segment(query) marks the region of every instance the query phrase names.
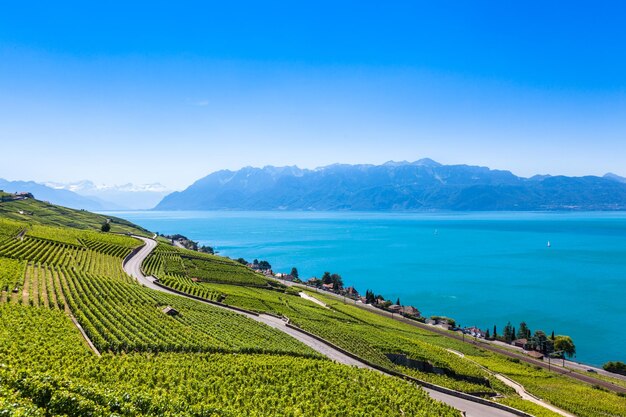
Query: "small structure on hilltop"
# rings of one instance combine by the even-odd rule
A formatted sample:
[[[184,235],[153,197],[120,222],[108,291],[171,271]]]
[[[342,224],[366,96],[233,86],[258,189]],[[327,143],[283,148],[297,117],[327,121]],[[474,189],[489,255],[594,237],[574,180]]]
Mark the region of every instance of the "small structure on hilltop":
[[[322,288],[329,291],[333,291],[334,289],[334,284],[332,283],[328,283],[330,284],[322,284]]]
[[[167,306],[162,309],[162,311],[163,313],[170,316],[175,316],[180,314],[177,310],[170,306]]]
[[[539,360],[543,360],[544,357],[543,353],[536,351],[530,351],[526,352],[528,356],[529,356]]]

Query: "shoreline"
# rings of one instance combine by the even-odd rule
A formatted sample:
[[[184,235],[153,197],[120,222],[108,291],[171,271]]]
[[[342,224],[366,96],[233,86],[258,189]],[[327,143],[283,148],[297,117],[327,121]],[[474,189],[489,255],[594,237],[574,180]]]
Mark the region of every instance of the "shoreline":
[[[252,212],[227,214],[222,222],[220,212],[196,213],[135,213],[127,214],[134,221],[165,234],[180,232],[201,243],[214,246],[220,256],[269,259],[275,272],[287,272],[296,265],[305,279],[329,269],[344,276],[345,286],[354,285],[362,293],[369,287],[394,302],[399,295],[403,305],[415,305],[427,315],[448,315],[466,327],[477,324],[483,330],[492,328],[495,316],[500,331],[508,320],[499,312],[508,311],[511,322],[527,321],[532,330],[543,329],[549,335],[553,324],[556,334],[571,335],[578,348],[578,357],[572,361],[599,368],[608,361],[625,360],[617,347],[624,343],[622,334],[611,335],[615,319],[622,316],[614,301],[620,291],[613,293],[608,304],[599,302],[597,294],[610,284],[601,285],[584,305],[580,301],[586,284],[593,275],[592,266],[575,261],[560,269],[561,259],[573,249],[580,248],[595,257],[604,246],[609,244],[621,253],[624,239],[614,234],[626,227],[612,215],[597,214],[607,221],[587,223],[576,215],[541,214],[537,216],[551,221],[535,220],[535,214],[500,226],[500,222],[464,221],[474,217],[474,213],[451,216],[459,221],[439,223],[440,216],[434,216],[433,223],[410,220],[413,216],[391,214],[371,219],[349,213],[335,217],[331,212],[318,216],[336,218],[328,222],[311,213],[272,213],[268,215]],[[545,308],[545,314],[537,314],[539,306],[528,308],[523,301],[532,293],[544,300],[559,292],[553,308]],[[596,276],[621,276],[622,266],[614,262],[603,263]],[[574,278],[574,292],[565,294],[560,283],[564,275]],[[602,315],[605,304],[610,307],[612,318],[607,320],[591,319]],[[534,274],[537,285],[523,284],[528,273]],[[592,329],[599,339],[591,338],[582,329]],[[514,258],[520,253],[526,254],[524,265]],[[461,265],[470,275],[463,279]],[[394,279],[380,279],[385,274],[392,274]],[[442,263],[446,256],[453,257],[448,264]],[[552,249],[546,249],[547,240],[552,240]],[[433,237],[433,228],[439,228],[439,234]],[[383,250],[390,245],[395,254]],[[573,219],[565,222],[555,221],[562,218]],[[499,297],[500,291],[512,296]],[[619,280],[613,279],[610,285],[619,284]],[[416,214],[415,218],[433,218]],[[578,233],[579,224],[586,227]],[[518,235],[518,230],[531,232]],[[395,251],[396,243],[402,246]],[[580,321],[570,317],[581,317]]]
[[[402,316],[350,298],[325,290],[303,284],[287,281],[274,277],[274,279],[288,286],[297,286],[303,289],[334,297],[346,304],[355,305],[358,307],[377,314],[431,331],[460,340],[461,336],[453,337],[457,332],[442,329],[437,326],[419,322]],[[587,368],[595,370],[597,374],[608,377],[626,381],[626,376],[612,373],[594,365],[590,365],[565,359],[566,367],[559,365],[562,359],[555,358],[550,362],[550,367],[567,371],[562,373],[572,373],[570,366],[578,371],[586,372]],[[517,352],[518,355],[529,359],[529,362],[533,363],[542,362],[548,369],[548,362],[534,359],[524,353],[523,349],[498,341],[487,340],[483,338],[474,338],[468,335],[466,343],[475,345],[478,343],[492,345]],[[354,302],[348,302],[343,299],[350,300]],[[615,385],[609,381],[608,383]]]

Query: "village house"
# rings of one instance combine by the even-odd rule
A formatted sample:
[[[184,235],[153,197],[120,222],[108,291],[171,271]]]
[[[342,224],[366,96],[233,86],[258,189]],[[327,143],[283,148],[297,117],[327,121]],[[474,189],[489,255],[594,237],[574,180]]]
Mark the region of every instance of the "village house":
[[[351,286],[346,288],[345,289],[344,291],[345,295],[352,297],[359,297],[359,295],[355,288]]]
[[[294,280],[294,278],[292,275],[283,273],[277,273],[276,276],[277,277],[283,280],[290,281],[290,282]]]
[[[322,288],[329,291],[333,291],[334,289],[334,284],[332,283],[328,283],[330,284],[322,284]]]
[[[529,341],[525,338],[520,338],[522,339],[517,339],[512,342],[513,345],[520,348],[526,349],[528,342]]]
[[[450,330],[451,327],[447,319],[437,318],[432,318],[432,317],[426,320],[426,324],[428,324],[436,326],[446,330]]]
[[[412,306],[403,306],[402,311],[402,313],[406,316],[414,317],[418,319],[421,315],[420,311],[416,308]]]
[[[485,332],[484,332],[480,329],[474,326],[472,327],[466,328],[464,329],[464,333],[469,335],[473,337],[482,338],[486,337],[485,336]]]
[[[444,320],[437,323],[436,326],[441,328],[445,330],[450,330],[451,327],[447,320]]]
[[[402,313],[403,310],[402,306],[395,304],[392,305],[388,307],[389,308],[387,309],[393,313]]]

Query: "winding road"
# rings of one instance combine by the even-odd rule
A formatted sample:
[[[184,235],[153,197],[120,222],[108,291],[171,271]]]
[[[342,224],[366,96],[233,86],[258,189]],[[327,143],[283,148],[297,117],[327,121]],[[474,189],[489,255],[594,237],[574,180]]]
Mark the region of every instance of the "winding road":
[[[207,303],[211,305],[244,315],[249,318],[277,329],[300,341],[314,350],[334,361],[346,365],[373,370],[369,365],[347,355],[331,346],[316,339],[307,334],[287,326],[286,322],[279,318],[265,314],[255,315],[232,309],[212,303]],[[422,387],[432,398],[445,403],[463,412],[469,417],[511,417],[522,415],[458,397],[447,393],[428,388]],[[141,266],[146,257],[153,251],[157,244],[155,240],[137,236],[133,237],[142,240],[145,244],[140,250],[126,260],[123,265],[125,271],[146,287],[159,291],[178,296],[185,296],[155,284],[156,278],[151,276],[145,276],[142,271]],[[198,301],[198,299],[191,297],[186,297]]]

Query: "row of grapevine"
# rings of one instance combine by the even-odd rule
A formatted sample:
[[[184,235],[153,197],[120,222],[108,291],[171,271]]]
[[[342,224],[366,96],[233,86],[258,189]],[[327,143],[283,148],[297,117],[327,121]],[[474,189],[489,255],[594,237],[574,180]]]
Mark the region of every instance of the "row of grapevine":
[[[131,248],[124,246],[118,245],[113,243],[109,243],[97,240],[83,239],[79,241],[86,247],[94,251],[119,258],[123,258],[127,256],[132,250]]]
[[[205,287],[197,283],[186,277],[178,277],[169,275],[165,275],[158,280],[164,285],[171,288],[194,296],[213,301],[218,301],[222,298],[220,293],[206,289]]]
[[[75,229],[64,227],[54,227],[34,224],[29,226],[27,235],[34,237],[51,240],[63,243],[74,244],[78,244],[82,241],[100,242],[117,246],[121,246],[126,248],[131,249],[140,245],[140,241],[131,237],[112,233],[104,233],[91,230]]]
[[[149,274],[162,279],[165,275],[180,276],[208,282],[256,286],[268,286],[268,280],[243,265],[228,259],[212,255],[203,254],[169,246],[160,243],[155,250],[144,262],[143,269]]]
[[[22,223],[7,219],[0,218],[0,241],[10,238],[14,238],[21,232],[26,229],[26,225]]]
[[[457,417],[458,411],[433,400],[420,388],[399,379],[386,377],[375,372],[339,365],[327,360],[268,355],[185,353],[104,355],[100,358],[92,356],[65,315],[53,310],[0,305],[0,371],[1,389],[14,399],[12,406],[29,413],[19,415],[65,415],[69,417],[86,416],[236,416],[267,417],[279,415],[292,416],[369,416],[373,415],[426,417],[430,416]]]
[[[220,351],[259,352],[315,356],[313,351],[283,333],[242,316],[222,309],[179,297],[148,290],[139,286],[108,278],[61,267],[63,278],[63,291],[71,310],[100,351],[170,351],[215,352]],[[161,311],[166,306],[173,306],[180,314],[172,317]]]
[[[11,292],[21,286],[24,272],[24,263],[18,260],[3,258],[0,257],[0,292],[4,292],[6,293]]]
[[[42,264],[71,266],[91,273],[113,277],[128,282],[135,282],[122,269],[121,260],[119,256],[108,254],[72,244],[56,242],[38,238],[27,237],[23,240],[11,239],[0,244],[0,257],[31,261]],[[128,253],[129,249],[124,248],[124,253]]]

